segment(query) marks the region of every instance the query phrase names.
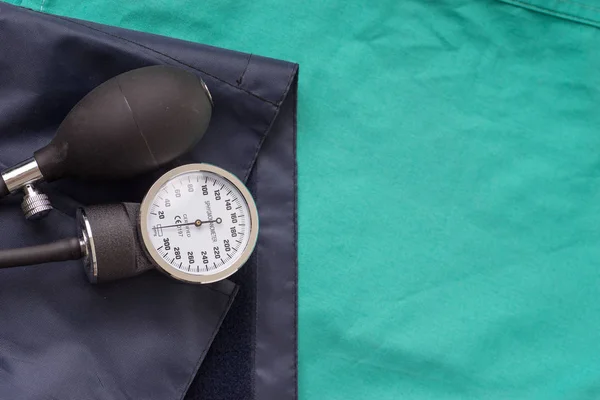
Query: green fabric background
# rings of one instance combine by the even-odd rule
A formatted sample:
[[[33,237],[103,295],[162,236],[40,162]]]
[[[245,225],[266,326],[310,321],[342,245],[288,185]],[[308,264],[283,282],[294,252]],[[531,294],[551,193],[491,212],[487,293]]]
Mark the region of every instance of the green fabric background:
[[[600,5],[566,0],[501,3],[493,0],[404,1],[217,1],[28,0],[12,2],[29,8],[300,62],[299,102],[300,378],[301,399],[335,400],[372,399],[600,399],[600,50],[600,33],[595,27]],[[535,12],[515,5],[549,11],[570,20]]]

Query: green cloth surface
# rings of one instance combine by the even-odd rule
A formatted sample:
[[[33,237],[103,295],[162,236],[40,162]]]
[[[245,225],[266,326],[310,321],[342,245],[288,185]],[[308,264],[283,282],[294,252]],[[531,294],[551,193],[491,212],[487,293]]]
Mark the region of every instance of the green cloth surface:
[[[481,1],[453,0],[443,1],[391,0],[372,2],[344,1],[208,1],[27,0],[13,2],[33,9],[300,62],[298,133],[300,282],[299,331],[300,398],[321,400],[388,399],[542,399],[600,399],[600,99],[600,1],[584,0]]]

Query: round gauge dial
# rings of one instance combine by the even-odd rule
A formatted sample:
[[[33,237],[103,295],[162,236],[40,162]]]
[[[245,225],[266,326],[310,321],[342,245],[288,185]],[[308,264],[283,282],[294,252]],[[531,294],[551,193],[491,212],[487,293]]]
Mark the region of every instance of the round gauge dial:
[[[208,164],[191,164],[174,169],[163,176],[152,186],[142,203],[140,219],[140,230],[145,248],[152,259],[162,270],[175,278],[189,282],[204,283],[214,282],[230,276],[246,262],[253,250],[258,236],[258,215],[255,203],[247,189],[241,181],[225,170]]]

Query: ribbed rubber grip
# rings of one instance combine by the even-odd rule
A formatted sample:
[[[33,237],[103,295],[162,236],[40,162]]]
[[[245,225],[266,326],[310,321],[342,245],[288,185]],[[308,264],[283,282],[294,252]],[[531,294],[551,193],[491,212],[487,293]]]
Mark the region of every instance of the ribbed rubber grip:
[[[154,268],[153,264],[144,254],[137,227],[140,204],[128,203],[97,205],[87,207],[83,210],[90,226],[91,233],[94,239],[94,248],[97,264],[97,275],[94,283],[102,283],[132,277]]]

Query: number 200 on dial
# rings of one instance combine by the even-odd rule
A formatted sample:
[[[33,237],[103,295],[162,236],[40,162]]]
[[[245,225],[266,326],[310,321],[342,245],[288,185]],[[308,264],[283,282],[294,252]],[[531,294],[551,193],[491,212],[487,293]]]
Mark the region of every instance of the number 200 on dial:
[[[187,282],[200,283],[209,283],[224,279],[234,273],[247,261],[255,246],[258,234],[258,215],[255,203],[248,190],[241,181],[227,171],[209,164],[190,164],[175,169],[162,176],[151,188],[142,202],[140,220],[140,229],[145,249],[156,265],[163,271],[176,278]]]

